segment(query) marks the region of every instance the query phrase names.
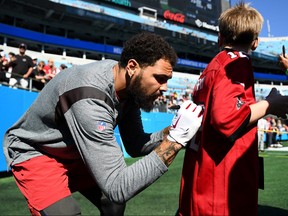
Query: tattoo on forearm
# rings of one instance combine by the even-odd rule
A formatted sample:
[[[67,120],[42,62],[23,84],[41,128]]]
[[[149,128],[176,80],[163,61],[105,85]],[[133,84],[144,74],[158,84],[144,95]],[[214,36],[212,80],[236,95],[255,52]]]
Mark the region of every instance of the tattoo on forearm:
[[[160,158],[165,164],[167,166],[169,166],[172,162],[176,156],[179,151],[182,147],[181,145],[170,141],[166,139],[162,142],[165,142],[156,147],[155,150],[157,154]]]

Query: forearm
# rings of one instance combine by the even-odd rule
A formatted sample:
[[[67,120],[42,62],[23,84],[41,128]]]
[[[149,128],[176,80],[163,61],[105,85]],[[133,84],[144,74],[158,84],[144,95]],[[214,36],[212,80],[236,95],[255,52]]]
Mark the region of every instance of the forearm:
[[[32,72],[33,70],[32,66],[30,69],[29,67],[29,69],[26,73],[26,75],[25,73],[23,77],[25,78],[28,78]]]
[[[154,150],[159,157],[167,167],[172,163],[175,158],[177,154],[183,147],[181,144],[174,142],[170,141],[165,137],[161,144],[154,149]]]
[[[260,101],[254,104],[250,105],[251,113],[249,124],[250,125],[256,122],[261,118],[265,116],[268,108],[269,107],[269,103],[265,100],[261,100],[263,101]]]

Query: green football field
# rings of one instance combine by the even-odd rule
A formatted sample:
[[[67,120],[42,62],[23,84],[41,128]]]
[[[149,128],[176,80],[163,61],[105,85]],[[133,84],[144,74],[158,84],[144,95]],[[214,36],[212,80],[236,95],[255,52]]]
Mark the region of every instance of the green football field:
[[[184,151],[181,151],[173,163],[170,167],[168,172],[152,185],[148,188],[129,201],[126,208],[125,215],[141,215],[146,216],[155,215],[174,215],[177,209],[180,178]],[[288,216],[288,151],[284,152],[267,151],[259,155],[264,156],[265,190],[259,190],[259,216]],[[13,178],[10,176],[0,178],[0,215],[29,215],[29,213],[24,198],[20,193],[14,182]],[[98,210],[83,197],[78,193],[74,193],[75,197],[78,201],[82,210],[82,215],[99,215]],[[138,159],[127,159],[128,164],[132,163]]]

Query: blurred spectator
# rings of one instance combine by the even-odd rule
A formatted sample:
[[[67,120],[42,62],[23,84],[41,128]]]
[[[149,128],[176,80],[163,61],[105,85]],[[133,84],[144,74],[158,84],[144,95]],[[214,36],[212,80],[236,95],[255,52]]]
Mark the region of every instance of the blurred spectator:
[[[178,105],[177,101],[174,96],[174,94],[170,95],[168,102],[167,109],[168,107],[168,111],[174,113],[175,111],[176,110],[171,110],[169,109],[171,106]]]
[[[6,74],[8,71],[8,62],[6,58],[5,59],[5,54],[2,49],[1,51],[0,49],[0,82],[3,82],[8,84],[9,80],[6,75]]]
[[[284,132],[288,132],[288,127],[284,122],[283,125],[284,130],[285,128]]]
[[[39,58],[32,56],[33,68],[34,70],[36,68],[38,64],[37,65],[38,59]]]
[[[54,63],[54,59],[50,58],[48,61],[48,64],[45,65],[43,70],[45,71],[46,76],[46,80],[50,80],[59,72],[61,71],[56,67]]]
[[[184,98],[180,98],[177,103],[177,104],[181,106],[184,102]]]
[[[45,65],[45,63],[44,61],[40,61],[36,67],[37,68],[33,69],[32,74],[33,81],[32,82],[32,87],[38,90],[42,90],[46,83],[45,74],[44,70],[43,69]]]
[[[9,85],[13,86],[17,84],[22,86],[23,88],[27,88],[28,86],[28,82],[27,78],[29,77],[32,72],[33,68],[33,64],[32,59],[31,57],[25,54],[27,48],[26,44],[22,43],[19,46],[19,54],[15,55],[15,58],[10,59],[9,64],[9,66],[12,66],[12,72],[11,77],[9,83]]]
[[[262,118],[258,120],[257,125],[257,127],[258,131],[257,129],[258,141],[258,150],[260,151],[264,151],[264,145],[265,131],[268,130],[267,120],[264,118]]]
[[[59,67],[60,72],[61,71],[67,68],[68,67],[64,64],[61,64]]]
[[[178,98],[178,94],[175,90],[173,94],[175,100],[179,99]]]
[[[277,126],[278,132],[278,138],[279,138],[277,143],[277,147],[283,147],[281,143],[282,139],[282,133],[285,132],[285,128],[283,126],[281,119],[277,119],[276,128]]]
[[[167,112],[167,100],[165,96],[161,95],[161,97],[160,95],[154,103],[155,103],[154,111],[159,112]]]
[[[273,117],[271,117],[270,126],[269,130],[271,131],[271,143],[270,147],[277,147],[277,139],[276,139],[278,132],[277,124],[275,118]]]
[[[268,131],[266,132],[267,144],[266,148],[267,148],[271,147],[272,143],[272,131],[270,131],[271,127],[271,117],[267,117],[266,119],[267,125],[267,127],[266,127]]]
[[[13,68],[9,63],[12,61],[13,61],[17,58],[15,58],[15,53],[11,52],[9,52],[8,55],[8,60],[7,58],[8,62],[8,73],[6,74],[9,79],[11,76],[11,75]]]
[[[283,54],[280,54],[278,58],[279,64],[280,64],[282,68],[284,68],[286,74],[288,77],[288,56],[287,55],[283,56]]]
[[[7,60],[12,61],[13,61],[17,58],[15,58],[16,54],[12,52],[9,52],[8,55],[9,59]]]

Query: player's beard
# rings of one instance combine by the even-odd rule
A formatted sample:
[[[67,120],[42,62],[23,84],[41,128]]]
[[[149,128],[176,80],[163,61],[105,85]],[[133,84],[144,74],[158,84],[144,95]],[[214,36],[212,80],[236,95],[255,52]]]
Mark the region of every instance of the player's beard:
[[[158,97],[159,95],[155,93],[150,95],[147,95],[147,88],[149,88],[150,87],[145,88],[142,84],[141,82],[143,77],[143,71],[141,71],[140,75],[137,76],[130,84],[128,90],[130,96],[138,106],[140,108],[147,112],[150,112],[154,107],[154,102]]]

